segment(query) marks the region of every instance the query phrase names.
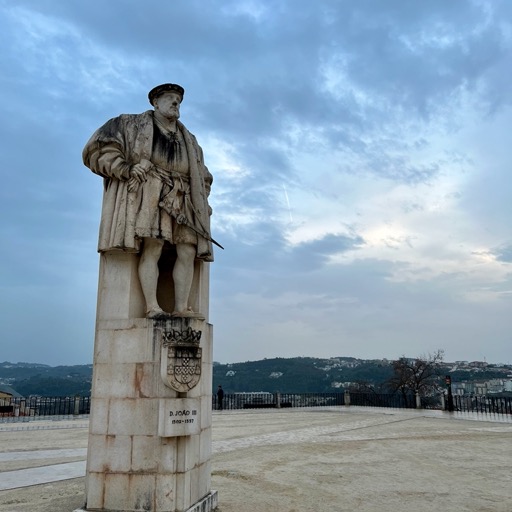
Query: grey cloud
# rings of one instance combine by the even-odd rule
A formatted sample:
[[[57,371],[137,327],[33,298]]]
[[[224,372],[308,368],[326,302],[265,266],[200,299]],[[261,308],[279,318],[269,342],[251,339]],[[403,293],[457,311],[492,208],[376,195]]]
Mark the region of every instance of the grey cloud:
[[[297,246],[289,249],[286,254],[287,261],[283,264],[290,270],[299,270],[302,272],[311,272],[316,270],[328,261],[329,257],[336,254],[340,254],[360,247],[364,244],[364,240],[359,236],[350,236],[333,234],[329,234],[320,239],[301,243]]]
[[[328,356],[334,353],[378,355],[382,357],[398,357],[402,352],[415,355],[440,346],[448,349],[448,358],[456,359],[455,353],[474,354],[474,359],[481,359],[485,356],[493,360],[499,360],[499,353],[506,344],[503,329],[507,323],[503,316],[510,306],[508,299],[497,303],[468,303],[463,296],[467,291],[467,283],[458,273],[441,275],[438,279],[420,281],[412,285],[409,281],[398,282],[390,278],[402,269],[407,270],[405,263],[366,259],[328,269],[324,266],[311,273],[303,273],[298,276],[276,273],[271,278],[261,275],[267,285],[267,293],[263,298],[248,288],[223,297],[220,304],[229,311],[229,320],[222,322],[223,313],[214,304],[214,314],[218,323],[217,334],[222,340],[224,331],[228,329],[231,338],[243,339],[243,345],[217,346],[218,359],[230,361],[240,360],[245,344],[250,346],[258,341],[252,337],[246,326],[263,322],[268,326],[277,325],[285,319],[289,326],[299,325],[297,332],[290,332],[288,338],[271,338],[265,352],[267,357],[280,352],[281,347],[286,347],[284,354],[315,355],[324,350]],[[312,325],[322,331],[321,339],[316,338],[313,346],[305,341],[298,342],[300,329]],[[237,300],[241,292],[244,298],[243,311],[251,310],[251,317],[239,316]],[[481,341],[492,339],[492,343],[483,346]],[[291,348],[286,344],[292,340]]]
[[[235,145],[248,144],[258,150],[251,156],[248,151],[243,162],[256,167],[261,175],[268,170],[258,138],[265,137],[287,143],[288,147],[273,150],[270,166],[274,172],[289,168],[288,152],[302,147],[291,145],[286,133],[287,122],[299,123],[306,128],[322,126],[326,140],[366,156],[370,168],[377,173],[398,181],[415,182],[428,181],[437,171],[435,163],[419,168],[384,152],[376,134],[383,130],[389,131],[391,138],[402,138],[402,121],[407,118],[428,119],[447,104],[456,102],[461,90],[487,84],[486,74],[505,58],[508,44],[498,28],[498,19],[506,13],[507,5],[499,2],[487,10],[480,4],[459,3],[457,8],[442,2],[428,8],[418,4],[363,2],[349,8],[332,0],[319,7],[304,1],[299,6],[286,2],[279,8],[265,9],[261,19],[242,14],[236,9],[237,3],[225,3],[221,14],[215,2],[164,4],[157,2],[123,4],[125,15],[119,18],[120,2],[110,2],[94,9],[90,6],[63,5],[52,16],[67,21],[102,44],[116,47],[125,60],[135,67],[137,58],[164,59],[166,69],[191,82],[193,103],[194,120],[206,130],[212,130]],[[330,62],[336,67],[343,66],[348,79],[339,100],[321,90],[323,65]],[[26,2],[44,14],[54,2]],[[376,143],[364,149],[358,139],[362,133]],[[372,105],[361,105],[355,92],[372,97]],[[161,34],[171,30],[173,35],[168,47],[161,44]],[[193,94],[198,82],[209,85],[201,95]],[[183,60],[194,62],[193,69],[187,70]],[[489,21],[485,25],[481,17],[488,12]],[[194,6],[200,9],[202,16],[195,16]]]
[[[98,9],[70,4],[59,5],[58,15],[107,44],[116,46],[128,53],[153,55],[166,58],[172,71],[173,63],[181,63],[184,55],[195,60],[195,74],[203,74],[209,86],[228,93],[238,102],[259,92],[271,103],[291,108],[304,107],[307,118],[316,112],[329,113],[325,102],[303,100],[320,99],[315,92],[319,77],[318,68],[322,55],[338,51],[349,57],[348,73],[355,85],[378,96],[388,96],[397,106],[411,102],[422,111],[433,95],[437,98],[478,77],[488,69],[492,63],[504,58],[506,43],[498,24],[512,9],[503,2],[497,2],[490,8],[478,3],[456,2],[425,6],[414,4],[368,1],[349,6],[330,1],[319,7],[308,2],[285,3],[285,7],[269,9],[261,20],[242,15],[221,15],[216,2],[197,2],[166,4],[159,2],[136,3],[96,2]],[[55,2],[28,2],[33,8],[43,12]],[[161,33],[172,33],[169,48],[161,44]],[[223,12],[228,13],[238,2],[224,4]],[[220,55],[225,57],[212,65],[209,59]],[[279,94],[284,84],[288,84],[286,95]],[[490,11],[488,24],[481,22]],[[118,16],[122,5],[125,16]],[[202,13],[197,17],[194,6]],[[262,67],[268,71],[262,76]]]
[[[317,169],[295,168],[290,157],[298,152],[318,153],[308,134],[320,137],[320,150],[336,149],[341,156],[337,169],[326,167],[325,172],[364,173],[410,184],[432,181],[452,161],[448,155],[434,155],[417,165],[410,156],[412,151],[429,151],[431,130],[451,138],[459,130],[457,109],[475,105],[492,120],[511,104],[510,27],[511,2],[446,1],[418,2],[367,0],[349,3],[329,0],[317,4],[303,0],[263,3],[260,17],[242,13],[240,1],[191,0],[187,2],[92,0],[86,3],[55,0],[21,0],[15,3],[0,2],[2,13],[13,10],[24,15],[8,22],[0,35],[2,83],[0,140],[4,146],[0,162],[6,185],[0,191],[4,251],[3,306],[14,343],[25,346],[30,360],[29,339],[41,339],[41,362],[47,362],[48,344],[55,344],[70,359],[77,357],[63,339],[72,339],[91,353],[97,265],[96,245],[102,182],[81,165],[80,153],[86,140],[108,117],[148,109],[147,91],[158,82],[178,81],[187,89],[182,121],[201,139],[212,134],[233,146],[237,165],[248,173],[242,177],[222,176],[222,170],[213,169],[214,235],[227,249],[217,252],[212,271],[213,304],[243,295],[252,296],[251,313],[285,294],[302,296],[296,302],[303,318],[310,306],[314,312],[359,311],[358,316],[339,316],[362,339],[382,341],[385,336],[403,338],[430,325],[444,327],[449,336],[463,338],[465,310],[454,297],[466,284],[462,276],[412,283],[394,283],[390,278],[408,267],[399,261],[364,260],[342,265],[328,263],[331,255],[358,249],[364,242],[358,234],[332,235],[293,247],[285,240],[287,213],[282,187],[303,187],[300,176]],[[507,121],[499,138],[494,130],[460,146],[460,150],[480,148],[486,169],[472,168],[471,183],[461,193],[459,205],[466,218],[491,233],[508,232],[509,200],[506,146]],[[48,322],[43,333],[22,328],[25,311],[34,311],[38,325]],[[31,24],[33,11],[48,17],[48,30],[40,33]],[[327,91],[325,72],[330,65],[340,80],[334,91]],[[509,242],[493,250],[500,262],[511,262]],[[61,315],[70,319],[59,341],[54,341]],[[329,202],[338,191],[317,191]],[[304,132],[301,139],[287,130],[297,125]],[[459,332],[450,327],[449,313],[457,319]],[[230,322],[231,309],[222,313],[222,322]],[[404,341],[397,353],[411,353]],[[505,150],[495,161],[491,158],[502,146]],[[498,326],[497,314],[485,309]],[[412,201],[404,210],[421,208]],[[469,168],[470,162],[464,160],[459,167]]]
[[[505,55],[504,49],[505,35],[500,26],[501,19],[510,14],[511,8],[506,2],[498,2],[492,6],[474,2],[440,2],[426,6],[415,3],[393,2],[382,3],[370,1],[359,3],[352,13],[350,28],[346,37],[349,49],[357,42],[358,58],[353,60],[348,72],[355,82],[372,90],[378,97],[383,90],[386,95],[396,100],[399,106],[412,101],[421,111],[430,100],[454,91],[461,85],[468,85],[489,68],[491,64],[502,59]],[[372,16],[366,15],[371,10]]]
[[[512,244],[506,244],[508,245],[503,245],[499,247],[492,250],[492,252],[495,256],[498,261],[501,261],[507,263],[512,263]]]
[[[356,235],[350,236],[335,234],[329,234],[320,239],[293,246],[289,245],[284,238],[280,227],[275,224],[261,222],[238,230],[236,237],[223,235],[222,244],[226,247],[226,251],[221,253],[217,252],[217,267],[213,272],[216,287],[233,296],[243,290],[248,293],[259,293],[268,297],[279,294],[279,289],[292,289],[305,285],[307,290],[312,283],[303,281],[305,274],[318,275],[328,262],[330,256],[359,248],[364,242],[362,238]]]

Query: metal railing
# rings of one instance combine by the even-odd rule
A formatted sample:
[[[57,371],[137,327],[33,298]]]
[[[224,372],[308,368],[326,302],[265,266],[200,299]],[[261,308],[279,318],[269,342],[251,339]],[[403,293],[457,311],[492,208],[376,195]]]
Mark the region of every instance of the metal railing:
[[[344,405],[344,395],[341,393],[236,393],[224,396],[222,408],[231,410],[242,409],[275,408],[306,407],[325,406]],[[217,399],[214,398],[213,403],[214,409],[220,409],[221,407]]]
[[[377,407],[404,408],[415,408],[418,404],[416,397],[412,395],[406,397],[396,394],[385,394],[354,392],[333,392],[331,393],[245,393],[225,394],[221,406],[216,396],[213,397],[212,404],[214,410],[224,409],[229,410],[263,408],[314,407],[337,406],[347,405]],[[437,408],[441,408],[441,401],[437,399]]]
[[[478,395],[462,396],[456,395],[452,397],[455,411],[468,412],[477,412],[489,414],[512,414],[512,397],[498,397],[486,395]]]
[[[360,392],[354,393],[350,392],[350,404],[356,406],[378,407],[395,408],[417,408],[417,403],[415,395],[411,394],[407,395],[398,394],[370,393]]]
[[[274,408],[324,407],[333,406],[354,406],[398,408],[446,409],[446,397],[442,395],[427,397],[420,397],[412,395],[368,393],[362,392],[332,392],[330,393],[245,393],[225,394],[222,403],[222,409],[228,410]],[[13,422],[76,417],[90,414],[91,396],[77,397],[58,397],[0,398],[0,422]],[[456,394],[453,398],[454,411],[508,415],[512,415],[512,397],[500,397],[484,395],[460,396]],[[221,409],[218,399],[214,394],[212,398],[212,409],[217,410]]]
[[[41,419],[54,419],[73,416],[89,415],[90,411],[90,403],[91,399],[89,396],[83,397],[78,396],[74,397],[34,397],[22,398],[16,397],[0,398],[0,422],[27,421]]]
[[[404,395],[397,393],[391,394],[367,392],[345,392],[343,393],[245,393],[225,394],[222,402],[222,409],[229,410],[267,408],[339,406],[346,405],[372,407],[421,409],[442,410],[447,410],[447,400],[444,394],[422,397],[412,394]],[[495,397],[487,395],[476,395],[474,396],[454,396],[454,410],[461,411],[500,414],[512,414],[512,397]],[[217,397],[213,395],[212,402],[213,409],[217,411],[221,408]]]

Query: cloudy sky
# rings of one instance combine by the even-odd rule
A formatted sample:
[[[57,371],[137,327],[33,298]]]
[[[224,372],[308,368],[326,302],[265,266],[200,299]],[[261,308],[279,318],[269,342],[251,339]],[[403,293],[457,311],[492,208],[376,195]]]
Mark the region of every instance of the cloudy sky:
[[[181,121],[197,136],[215,180],[211,198],[214,237],[224,245],[211,269],[211,320],[215,327],[214,360],[226,362],[297,356],[381,358],[413,357],[444,348],[447,359],[512,363],[512,185],[512,1],[304,0],[124,0],[0,0],[1,218],[1,360],[83,365],[92,361],[98,266],[96,249],[102,190],[101,180],[82,165],[81,150],[94,130],[112,116],[148,110],[147,93],[156,84],[175,81],[186,89]]]

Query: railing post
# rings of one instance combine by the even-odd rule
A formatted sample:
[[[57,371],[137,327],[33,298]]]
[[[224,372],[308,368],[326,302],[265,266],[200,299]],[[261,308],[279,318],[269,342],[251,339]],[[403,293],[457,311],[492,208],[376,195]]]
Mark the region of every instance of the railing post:
[[[444,394],[445,393],[441,394],[440,398],[441,406],[441,410],[445,411],[445,398]]]
[[[415,396],[416,402],[416,409],[421,409],[421,398],[418,392],[417,391]]]
[[[346,406],[350,406],[350,394],[349,390],[345,390],[344,393],[344,405]]]
[[[74,416],[78,416],[80,412],[80,396],[76,395],[74,399],[74,409],[73,414]]]
[[[276,394],[276,408],[281,408],[281,393],[278,391]]]

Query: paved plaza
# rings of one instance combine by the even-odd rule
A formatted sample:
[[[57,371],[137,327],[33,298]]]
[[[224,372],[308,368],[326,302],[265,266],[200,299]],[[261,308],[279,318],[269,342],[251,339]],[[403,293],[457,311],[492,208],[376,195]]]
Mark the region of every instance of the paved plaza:
[[[512,418],[507,416],[351,407],[214,412],[213,426],[212,487],[219,491],[219,512],[300,512],[304,511],[429,512],[441,510],[451,512],[512,512],[511,460],[512,452]],[[73,420],[0,423],[0,512],[71,512],[84,504],[85,465],[88,421],[86,417]]]

